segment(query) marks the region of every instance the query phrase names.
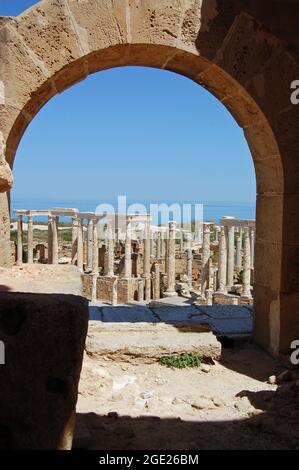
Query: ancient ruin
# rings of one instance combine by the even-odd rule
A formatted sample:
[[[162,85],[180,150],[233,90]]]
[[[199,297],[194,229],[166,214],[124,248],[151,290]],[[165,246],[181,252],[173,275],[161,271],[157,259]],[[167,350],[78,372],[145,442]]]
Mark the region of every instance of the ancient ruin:
[[[298,137],[299,105],[292,97],[295,82],[299,80],[298,3],[293,1],[222,0],[42,0],[18,16],[0,17],[0,261],[2,275],[0,302],[0,341],[6,345],[5,355],[11,362],[0,366],[4,371],[0,389],[0,448],[70,449],[72,445],[75,409],[88,320],[88,303],[80,296],[42,294],[18,292],[10,286],[8,279],[11,273],[31,279],[26,267],[51,266],[53,278],[62,263],[69,264],[73,274],[82,276],[85,296],[94,302],[101,300],[113,305],[131,302],[148,303],[173,302],[194,296],[191,317],[209,317],[211,304],[229,304],[233,308],[245,308],[249,317],[253,303],[253,341],[276,358],[281,358],[289,367],[293,341],[299,339],[299,180]],[[210,91],[229,111],[243,130],[254,162],[257,186],[256,221],[223,218],[218,226],[207,221],[203,224],[200,243],[196,243],[191,233],[182,233],[173,220],[168,227],[154,227],[147,216],[136,220],[134,215],[128,217],[123,231],[119,233],[108,224],[105,238],[98,236],[102,218],[95,213],[57,208],[42,212],[29,209],[17,212],[17,244],[11,243],[10,189],[13,185],[14,160],[21,138],[32,120],[47,101],[93,73],[110,68],[130,65],[152,67],[181,74]],[[247,374],[269,382],[260,392],[270,392],[271,406],[265,396],[250,395],[254,407],[244,409],[244,396],[235,384],[228,420],[220,396],[199,402],[185,397],[183,404],[174,396],[167,403],[168,408],[188,405],[187,414],[207,410],[205,427],[209,438],[202,437],[192,443],[199,448],[210,448],[214,433],[212,412],[219,408],[224,411],[221,418],[225,424],[214,438],[226,448],[242,441],[243,432],[252,443],[258,434],[244,423],[233,426],[239,418],[262,430],[264,440],[260,448],[298,448],[298,435],[282,427],[280,437],[269,443],[269,418],[274,420],[275,436],[279,425],[289,418],[294,430],[298,424],[298,414],[289,412],[298,402],[298,385],[291,370],[281,371],[267,379],[264,369],[257,375],[262,350],[258,350],[249,367],[234,358],[225,363],[235,371],[244,366]],[[72,217],[71,240],[65,248],[59,243],[60,217]],[[40,215],[48,217],[47,240],[36,240],[33,218]],[[193,438],[195,428],[175,422],[172,427]],[[146,390],[141,393],[142,406],[149,408],[150,393]],[[208,335],[213,336],[214,362],[219,356],[219,343],[209,330]],[[281,393],[275,391],[287,378],[292,384]],[[132,236],[132,226],[139,224],[140,234]],[[171,328],[183,334],[185,328],[181,325]],[[106,371],[102,372],[101,380],[111,380]],[[224,373],[228,385],[234,375]],[[252,416],[262,405],[261,416]],[[147,429],[147,424],[140,422],[140,430]],[[114,411],[104,419],[117,417]],[[93,420],[90,429],[98,429]]]
[[[123,220],[122,229],[116,226],[114,217],[106,222],[107,216],[88,212],[80,212],[76,209],[57,208],[46,211],[30,210],[16,210],[17,222],[17,242],[15,248],[15,260],[18,265],[22,265],[25,258],[27,263],[70,264],[76,265],[82,274],[85,295],[91,301],[107,301],[113,305],[122,304],[132,301],[147,302],[175,296],[192,297],[199,304],[230,304],[234,305],[253,304],[252,292],[254,272],[255,220],[241,220],[230,217],[221,218],[221,225],[206,222],[201,225],[198,233],[191,233],[177,226],[175,222],[169,222],[168,226],[153,226],[149,215],[115,215],[116,220]],[[47,217],[47,240],[43,245],[39,241],[34,247],[34,216]],[[59,246],[59,217],[70,217],[73,225],[60,227],[61,230],[71,230],[72,237],[68,245]],[[24,233],[23,228],[25,218],[26,222],[27,241],[25,250],[23,244]]]

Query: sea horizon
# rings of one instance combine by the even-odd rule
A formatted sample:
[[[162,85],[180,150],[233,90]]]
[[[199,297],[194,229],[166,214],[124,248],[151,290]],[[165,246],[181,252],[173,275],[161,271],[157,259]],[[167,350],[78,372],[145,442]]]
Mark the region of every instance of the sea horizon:
[[[148,200],[135,200],[127,198],[127,204],[128,206],[136,202],[142,204],[149,210],[150,204],[160,204],[162,203],[170,205],[175,203],[178,204],[190,204],[194,206],[196,204],[203,204],[203,220],[219,223],[221,217],[228,216],[234,217],[238,219],[255,219],[256,211],[256,207],[255,203],[249,202],[219,201],[206,201],[202,202],[186,200],[187,201],[174,201],[170,200],[166,201]],[[52,208],[75,208],[81,211],[89,211],[94,212],[99,204],[99,202],[89,200],[61,199],[41,199],[37,200],[32,198],[12,198],[11,203],[11,217],[14,218],[13,210],[46,210]],[[117,209],[117,203],[114,198],[101,200],[100,204],[111,204]],[[45,221],[46,217],[35,217],[34,220],[39,221]],[[62,222],[67,218],[61,217]]]

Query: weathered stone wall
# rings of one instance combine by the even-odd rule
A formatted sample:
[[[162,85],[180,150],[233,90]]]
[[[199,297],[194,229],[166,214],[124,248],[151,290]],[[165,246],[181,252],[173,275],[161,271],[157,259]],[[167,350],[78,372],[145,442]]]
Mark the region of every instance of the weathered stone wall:
[[[0,449],[67,449],[71,447],[78,387],[88,322],[88,302],[80,297],[65,295],[0,293],[0,340],[5,344],[5,365],[1,365],[0,384]]]
[[[119,304],[129,302],[134,300],[134,297],[136,297],[138,292],[138,279],[136,278],[128,279],[118,278],[117,285],[117,301]],[[104,301],[111,302],[112,300],[113,285],[115,278],[110,277],[106,276],[99,276],[97,280],[97,299]],[[88,274],[82,276],[84,296],[90,300],[91,300],[92,286],[92,275],[86,275]]]
[[[88,299],[91,300],[92,294],[92,276],[88,274],[82,274],[82,284],[83,296]]]
[[[11,241],[10,244],[10,264],[12,265],[16,262],[17,256],[17,244],[15,242]]]
[[[298,3],[275,0],[132,0],[100,1],[44,0],[16,18],[2,18],[0,22],[0,71],[3,93],[0,109],[0,134],[1,140],[0,161],[6,160],[12,168],[16,150],[23,133],[30,122],[46,101],[91,73],[111,67],[126,65],[142,65],[165,69],[185,75],[210,91],[226,106],[243,130],[251,151],[256,170],[257,188],[257,215],[255,264],[256,274],[254,290],[255,302],[255,339],[273,353],[288,352],[291,340],[299,337],[299,321],[297,313],[299,306],[299,183],[298,135],[299,107],[290,104],[290,83],[299,79],[299,43],[298,32],[299,14]],[[1,264],[7,263],[8,233],[6,227],[8,212],[7,201],[1,196],[0,239]]]
[[[120,278],[118,282],[118,303],[125,303],[129,301],[133,301],[135,292],[138,292],[138,280],[137,278],[127,279],[122,279]]]
[[[10,248],[9,250],[10,242],[10,227],[9,208],[9,204],[8,200],[7,193],[0,193],[0,267],[8,267],[11,265]]]
[[[98,299],[110,302],[112,301],[113,283],[113,278],[105,277],[99,277],[97,281],[97,297]]]

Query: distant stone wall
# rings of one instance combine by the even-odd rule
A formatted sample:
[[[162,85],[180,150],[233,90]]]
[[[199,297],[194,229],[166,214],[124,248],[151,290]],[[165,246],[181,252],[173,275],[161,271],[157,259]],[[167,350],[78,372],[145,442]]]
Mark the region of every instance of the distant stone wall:
[[[129,302],[137,299],[138,289],[138,278],[125,279],[123,278],[118,278],[117,285],[117,303],[119,304]],[[112,301],[112,297],[113,285],[115,278],[106,276],[99,276],[97,280],[97,299],[100,300],[110,302]],[[87,299],[91,300],[92,286],[92,275],[84,274],[86,275],[82,275],[83,289],[83,294]]]
[[[213,294],[213,304],[230,305],[240,305],[241,303],[241,298],[238,296],[227,294],[219,293],[217,292]]]
[[[113,282],[113,278],[107,277],[99,277],[97,281],[97,297],[98,299],[110,302],[112,301]]]
[[[119,279],[118,282],[118,303],[123,303],[133,301],[135,293],[138,292],[138,278],[133,278],[131,279]]]
[[[220,293],[217,292],[213,294],[213,304],[232,305],[253,305],[253,299],[248,299],[250,298],[235,295]]]

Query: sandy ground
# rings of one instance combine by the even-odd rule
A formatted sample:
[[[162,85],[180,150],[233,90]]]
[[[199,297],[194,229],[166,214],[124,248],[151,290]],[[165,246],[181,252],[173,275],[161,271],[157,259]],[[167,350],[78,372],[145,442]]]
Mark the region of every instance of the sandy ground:
[[[77,426],[74,448],[109,450],[118,449],[192,450],[205,449],[299,449],[299,370],[288,372],[288,377],[277,386],[267,383],[268,377],[286,370],[258,348],[248,345],[242,349],[223,349],[221,359],[205,371],[200,369],[188,369],[180,370],[167,368],[156,363],[146,363],[143,356],[135,363],[117,354],[113,356],[85,355],[80,384],[77,411]],[[79,293],[81,286],[80,274],[74,266],[23,265],[9,270],[0,268],[0,291]]]
[[[57,293],[78,295],[82,295],[82,285],[81,276],[76,266],[70,265],[23,264],[22,266],[13,266],[10,268],[0,268],[0,292],[21,292],[44,293]]]
[[[209,372],[198,369],[172,369],[156,364],[132,364],[95,357],[85,356],[80,385],[77,412],[77,429],[74,447],[105,450],[122,449],[163,450],[216,449],[299,449],[299,387],[296,383],[296,374],[292,372],[292,380],[280,386],[267,384],[268,377],[282,370],[274,360],[252,345],[239,351],[224,350],[221,361],[212,365]]]

